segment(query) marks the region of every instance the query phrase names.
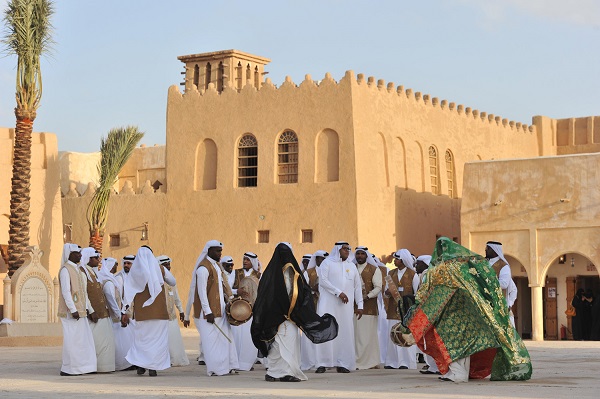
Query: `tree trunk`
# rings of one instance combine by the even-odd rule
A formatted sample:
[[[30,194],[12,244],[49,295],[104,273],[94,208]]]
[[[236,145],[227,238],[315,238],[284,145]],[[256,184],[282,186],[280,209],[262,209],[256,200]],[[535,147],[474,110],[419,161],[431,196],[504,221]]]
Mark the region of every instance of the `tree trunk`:
[[[31,165],[31,139],[33,127],[33,122],[36,116],[36,112],[17,108],[15,110],[16,120],[15,137],[13,157],[13,175],[11,180],[9,236],[9,276],[12,276],[15,271],[24,263],[26,249],[29,244],[30,210],[30,187]]]
[[[102,255],[103,237],[104,233],[97,229],[96,229],[92,231],[90,231],[90,235],[89,246],[93,248]]]

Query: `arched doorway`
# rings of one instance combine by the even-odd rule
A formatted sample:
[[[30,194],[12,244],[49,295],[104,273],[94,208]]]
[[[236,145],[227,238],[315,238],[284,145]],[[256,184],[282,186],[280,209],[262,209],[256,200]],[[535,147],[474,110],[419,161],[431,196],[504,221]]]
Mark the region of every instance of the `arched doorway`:
[[[505,255],[506,259],[511,267],[511,274],[517,288],[517,299],[511,309],[513,313],[515,322],[515,327],[520,336],[524,339],[532,339],[532,315],[531,294],[531,290],[529,287],[529,279],[525,268],[519,260],[509,255]]]
[[[565,251],[554,259],[546,269],[545,281],[546,285],[543,292],[544,312],[544,338],[548,340],[559,339],[573,339],[573,333],[572,318],[566,316],[565,312],[578,289],[591,290],[595,298],[599,298],[600,292],[600,278],[596,267],[589,258],[581,254]],[[588,318],[585,314],[581,316]],[[551,321],[555,319],[555,324]]]

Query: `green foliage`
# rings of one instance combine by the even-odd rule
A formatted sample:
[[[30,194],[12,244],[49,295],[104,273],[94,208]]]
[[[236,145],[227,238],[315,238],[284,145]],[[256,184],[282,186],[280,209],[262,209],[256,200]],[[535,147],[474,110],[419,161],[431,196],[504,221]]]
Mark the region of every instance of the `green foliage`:
[[[108,207],[111,193],[114,185],[117,181],[119,173],[131,155],[144,133],[140,132],[136,126],[128,126],[127,127],[115,128],[111,129],[107,137],[101,139],[101,159],[98,165],[98,171],[100,178],[98,187],[88,207],[87,216],[90,232],[98,231],[103,234],[106,224],[108,216]]]
[[[42,80],[40,60],[41,55],[50,51],[53,43],[52,36],[53,29],[50,19],[54,12],[54,8],[52,2],[48,0],[12,0],[7,5],[4,16],[5,32],[3,43],[7,54],[17,56],[16,96],[17,108],[35,111],[39,106],[42,94]]]

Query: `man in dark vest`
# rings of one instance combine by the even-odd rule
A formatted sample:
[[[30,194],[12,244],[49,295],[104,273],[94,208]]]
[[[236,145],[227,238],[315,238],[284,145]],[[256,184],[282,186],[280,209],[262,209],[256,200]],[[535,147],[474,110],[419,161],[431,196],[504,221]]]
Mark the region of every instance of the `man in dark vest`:
[[[363,300],[363,314],[360,319],[355,315],[354,320],[356,363],[356,369],[368,369],[378,367],[380,361],[379,344],[377,331],[378,321],[378,309],[377,298],[382,289],[382,275],[377,264],[372,256],[369,252],[367,247],[361,246],[357,246],[355,252],[355,261],[361,281]]]
[[[389,277],[401,296],[414,296],[419,286],[419,278],[414,269],[414,258],[407,249],[401,249],[392,254],[396,268],[387,273]],[[417,369],[416,356],[416,347],[401,347],[396,345],[390,340],[388,340],[385,364],[384,368],[389,369]],[[390,290],[394,288],[388,283],[386,291],[386,308],[388,323],[388,332],[397,323],[400,321],[401,317],[398,311],[398,304],[391,294]]]

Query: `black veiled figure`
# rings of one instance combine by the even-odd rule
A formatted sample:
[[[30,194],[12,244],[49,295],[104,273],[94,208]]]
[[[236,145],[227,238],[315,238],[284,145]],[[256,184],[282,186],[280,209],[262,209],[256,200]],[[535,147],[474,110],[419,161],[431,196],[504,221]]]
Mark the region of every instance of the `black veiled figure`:
[[[334,317],[328,313],[320,316],[316,313],[309,285],[305,280],[291,249],[285,243],[279,243],[275,249],[273,256],[261,277],[256,300],[253,307],[253,318],[251,328],[251,333],[254,344],[262,354],[266,357],[280,325],[287,319],[295,323],[312,342],[321,343],[329,341],[335,338],[338,332],[338,324]],[[292,268],[294,277],[291,295],[288,294],[284,278],[284,270],[288,270]]]

